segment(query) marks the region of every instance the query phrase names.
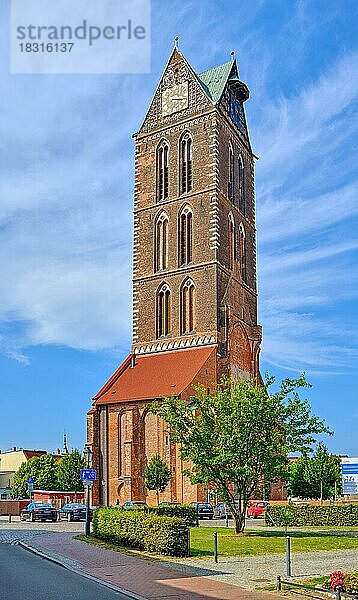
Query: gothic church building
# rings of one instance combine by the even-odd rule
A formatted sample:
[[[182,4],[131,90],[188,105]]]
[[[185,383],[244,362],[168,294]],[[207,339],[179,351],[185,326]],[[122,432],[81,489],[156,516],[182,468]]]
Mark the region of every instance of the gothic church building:
[[[150,401],[172,394],[188,400],[193,393],[192,384],[199,383],[212,390],[223,374],[239,377],[258,377],[261,328],[257,323],[256,259],[254,183],[254,159],[248,134],[244,105],[249,96],[249,89],[239,78],[236,59],[201,73],[196,73],[178,49],[174,48],[157,88],[141,128],[135,137],[134,254],[133,285],[133,351],[93,399],[93,408],[88,412],[87,441],[93,451],[93,466],[98,472],[98,480],[93,489],[93,504],[114,504],[132,500],[145,500],[150,504],[155,503],[154,493],[146,490],[142,475],[146,462],[158,452],[173,472],[170,484],[161,496],[162,501],[188,502],[205,499],[205,490],[191,484],[183,472],[185,465],[181,461],[178,447],[172,444],[160,418],[147,412]]]

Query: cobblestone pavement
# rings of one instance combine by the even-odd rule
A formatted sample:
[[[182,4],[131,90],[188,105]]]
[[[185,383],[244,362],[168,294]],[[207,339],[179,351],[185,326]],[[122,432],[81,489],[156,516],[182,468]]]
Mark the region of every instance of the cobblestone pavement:
[[[0,535],[4,530],[23,531],[23,530],[47,532],[65,532],[82,533],[84,530],[84,521],[76,522],[59,521],[55,522],[41,522],[37,521],[33,523],[26,521],[20,521],[19,517],[12,517],[11,523],[9,523],[8,517],[2,516],[0,518]]]

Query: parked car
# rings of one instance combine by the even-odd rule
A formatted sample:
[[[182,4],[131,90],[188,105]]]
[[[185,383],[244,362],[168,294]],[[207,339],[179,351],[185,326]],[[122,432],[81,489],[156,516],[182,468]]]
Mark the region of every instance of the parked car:
[[[73,521],[86,520],[86,506],[81,503],[68,503],[58,510],[58,519],[61,520]],[[90,519],[92,516],[92,509],[90,509]]]
[[[225,518],[227,514],[228,518],[232,518],[232,513],[230,507],[226,504],[222,502],[222,503],[217,504],[214,508],[214,515],[212,515],[216,518]]]
[[[198,502],[190,502],[191,505],[196,507],[199,519],[202,519],[207,518],[211,520],[213,519],[214,511],[213,507],[210,503]]]
[[[57,509],[47,502],[37,501],[39,502],[33,502],[29,504],[21,511],[20,516],[20,520],[23,521],[27,520],[33,522],[37,520],[46,521],[46,520],[57,521]]]
[[[164,501],[159,503],[159,506],[166,506],[179,505],[179,503],[177,502]]]
[[[255,518],[262,517],[264,514],[269,504],[270,503],[265,501],[262,501],[258,502],[254,502],[250,504],[247,510],[247,516],[251,518]]]
[[[146,508],[147,506],[146,502],[142,501],[128,501],[123,504],[122,508],[127,509],[135,509]]]

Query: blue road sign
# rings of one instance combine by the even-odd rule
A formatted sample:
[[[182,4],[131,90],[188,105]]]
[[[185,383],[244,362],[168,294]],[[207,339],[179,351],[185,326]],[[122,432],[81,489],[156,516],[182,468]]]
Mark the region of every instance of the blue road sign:
[[[91,482],[96,480],[96,470],[94,469],[81,469],[80,473],[80,477],[82,481],[87,482],[85,481],[89,481]]]
[[[27,481],[28,481],[28,484],[32,484],[34,483],[34,479],[33,477],[29,477]]]

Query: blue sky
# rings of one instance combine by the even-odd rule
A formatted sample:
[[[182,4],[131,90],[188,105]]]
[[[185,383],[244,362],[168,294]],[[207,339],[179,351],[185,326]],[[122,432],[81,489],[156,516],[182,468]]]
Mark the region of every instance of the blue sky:
[[[357,347],[357,285],[358,213],[356,169],[357,118],[355,112],[358,92],[357,9],[356,0],[304,0],[180,1],[164,2],[152,0],[152,69],[150,74],[98,76],[9,75],[8,10],[2,10],[0,45],[0,264],[2,287],[0,295],[1,450],[16,446],[53,450],[61,446],[63,430],[67,431],[70,446],[82,448],[85,438],[85,413],[90,407],[90,400],[129,351],[131,339],[131,246],[133,171],[133,134],[139,127],[171,49],[175,35],[180,35],[180,49],[197,72],[227,61],[235,49],[241,77],[252,91],[246,109],[254,152],[260,157],[256,169],[259,287],[259,317],[264,333],[261,367],[280,378],[305,372],[314,386],[307,394],[315,412],[326,418],[336,433],[326,441],[332,451],[358,456]]]

